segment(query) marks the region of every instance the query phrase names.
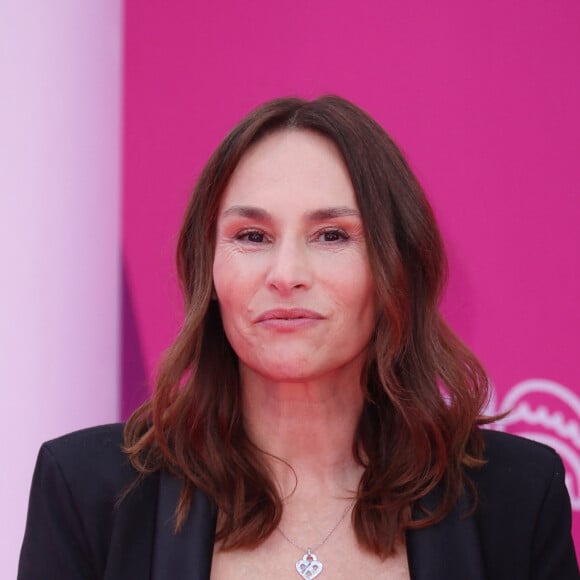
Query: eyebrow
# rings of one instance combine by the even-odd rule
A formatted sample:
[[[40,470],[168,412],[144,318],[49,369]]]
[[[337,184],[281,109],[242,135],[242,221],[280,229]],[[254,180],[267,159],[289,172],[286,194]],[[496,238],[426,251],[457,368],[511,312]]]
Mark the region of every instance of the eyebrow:
[[[344,217],[355,217],[360,218],[360,212],[356,209],[346,206],[339,206],[335,207],[331,207],[318,209],[308,213],[307,216],[308,221],[314,222],[329,219]],[[253,206],[241,206],[237,205],[229,208],[223,212],[223,217],[235,216],[239,217],[243,217],[265,221],[271,221],[272,217],[270,213],[263,209]]]
[[[338,218],[343,217],[360,217],[360,212],[356,209],[346,206],[335,207],[323,208],[315,211],[308,214],[308,219],[311,221],[320,221],[326,219]]]

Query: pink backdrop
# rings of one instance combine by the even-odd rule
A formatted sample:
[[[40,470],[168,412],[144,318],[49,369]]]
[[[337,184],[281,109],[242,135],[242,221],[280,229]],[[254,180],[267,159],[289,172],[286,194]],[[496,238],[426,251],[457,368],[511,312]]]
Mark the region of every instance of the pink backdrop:
[[[578,329],[580,325],[580,162],[580,4],[575,0],[490,2],[478,5],[461,0],[353,3],[344,1],[244,2],[219,3],[182,1],[126,1],[124,264],[124,414],[143,397],[159,356],[174,336],[181,312],[173,264],[176,234],[189,192],[205,160],[228,130],[251,108],[272,97],[292,94],[309,97],[332,91],[353,100],[381,122],[404,149],[431,198],[447,243],[452,275],[443,309],[453,326],[484,362],[496,387],[495,408],[515,407],[514,415],[501,427],[554,445],[565,459],[574,509],[576,544],[580,547],[580,355]]]

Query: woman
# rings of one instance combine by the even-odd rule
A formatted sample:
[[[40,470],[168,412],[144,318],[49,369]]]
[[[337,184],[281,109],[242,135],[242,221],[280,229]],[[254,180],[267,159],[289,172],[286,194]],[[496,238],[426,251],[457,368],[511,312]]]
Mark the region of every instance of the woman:
[[[34,479],[19,578],[209,578],[285,578],[500,579],[579,578],[570,531],[570,509],[562,463],[552,450],[529,441],[478,429],[488,421],[481,414],[487,398],[487,379],[479,363],[443,322],[437,310],[445,273],[442,244],[430,206],[399,150],[379,126],[357,107],[335,96],[316,100],[282,99],[265,104],[243,120],[224,140],[202,173],[188,209],[178,245],[178,266],[186,307],[184,327],[163,361],[153,398],[134,413],[125,426],[106,426],[70,435],[43,445]]]

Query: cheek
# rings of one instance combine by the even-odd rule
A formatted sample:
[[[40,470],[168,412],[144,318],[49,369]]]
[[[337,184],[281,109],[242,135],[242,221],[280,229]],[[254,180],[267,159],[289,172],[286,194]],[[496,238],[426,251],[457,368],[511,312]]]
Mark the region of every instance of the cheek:
[[[336,301],[341,307],[345,309],[345,313],[349,313],[354,316],[364,314],[368,310],[374,313],[376,300],[374,283],[370,269],[365,263],[358,260],[350,260],[326,273],[325,279],[325,283],[329,289],[335,288],[333,292]]]
[[[218,250],[214,258],[213,269],[213,283],[214,289],[220,304],[224,304],[229,303],[232,297],[235,297],[235,284],[238,274],[235,261],[230,255]]]
[[[215,292],[219,305],[223,323],[225,327],[231,326],[233,321],[245,317],[247,310],[248,304],[252,294],[252,277],[247,268],[240,268],[235,260],[229,259],[225,260],[216,255],[213,270],[213,283]]]

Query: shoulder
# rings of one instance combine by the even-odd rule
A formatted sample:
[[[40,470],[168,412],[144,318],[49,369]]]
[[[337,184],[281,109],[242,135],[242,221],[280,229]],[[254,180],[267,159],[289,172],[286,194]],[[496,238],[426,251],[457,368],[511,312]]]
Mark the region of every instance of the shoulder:
[[[148,497],[156,493],[157,476],[153,473],[142,481],[123,450],[123,424],[109,424],[90,428],[70,433],[44,443],[39,451],[31,493],[31,502],[50,501],[56,503],[59,497],[62,506],[71,506],[79,518],[86,521],[85,528],[104,530],[110,529],[120,506],[126,504],[125,496],[129,493],[135,495],[137,482],[140,493]]]
[[[500,570],[509,569],[512,579],[528,567],[536,573],[536,578],[576,578],[577,571],[571,534],[571,513],[570,502],[565,483],[565,470],[561,459],[553,449],[545,445],[506,433],[484,430],[485,448],[485,465],[470,472],[470,477],[475,485],[477,493],[477,508],[475,514],[482,540],[483,550],[489,567],[494,573],[490,577],[502,577]],[[562,575],[550,576],[549,569],[562,571]]]
[[[481,503],[486,507],[486,502],[492,500],[496,503],[507,503],[514,509],[521,505],[529,511],[532,503],[540,504],[550,487],[555,484],[562,487],[565,475],[563,463],[557,453],[550,447],[521,437],[497,431],[483,430],[485,443],[484,466],[471,472],[471,476],[477,487]]]
[[[51,452],[63,457],[83,451],[113,454],[120,453],[123,442],[123,437],[124,423],[113,423],[91,427],[68,433],[48,441],[43,444],[43,448],[49,449]]]
[[[59,470],[70,486],[74,488],[76,483],[82,484],[88,492],[93,487],[104,490],[110,487],[118,487],[129,483],[137,475],[130,465],[123,451],[123,424],[119,423],[88,428],[70,433],[44,443],[41,448],[39,455],[39,463],[48,463]]]
[[[119,452],[123,443],[123,437],[124,423],[114,423],[112,424],[102,425],[86,428],[63,435],[43,443],[43,447],[58,455],[65,457],[71,454],[75,454],[81,451],[113,453],[114,454]]]
[[[561,465],[561,461],[557,453],[549,446],[515,435],[486,429],[482,431],[485,443],[485,459],[491,471],[509,473],[522,470],[526,473],[541,473]]]
[[[112,541],[115,529],[132,529],[127,520],[138,520],[142,529],[154,519],[153,507],[156,493],[155,477],[148,477],[134,490],[130,486],[135,483],[138,476],[123,451],[123,424],[96,427],[68,434],[44,443],[40,449],[31,487],[25,535],[21,552],[19,578],[74,578],[103,577],[105,564],[110,560],[112,547],[125,544]],[[130,495],[121,500],[130,488]]]
[[[90,428],[70,433],[46,442],[40,447],[31,494],[31,501],[40,497],[60,497],[64,502],[72,505],[80,516],[95,521],[104,519],[107,528],[111,523],[117,502],[137,479],[138,474],[132,466],[123,450],[123,424],[109,424]]]

